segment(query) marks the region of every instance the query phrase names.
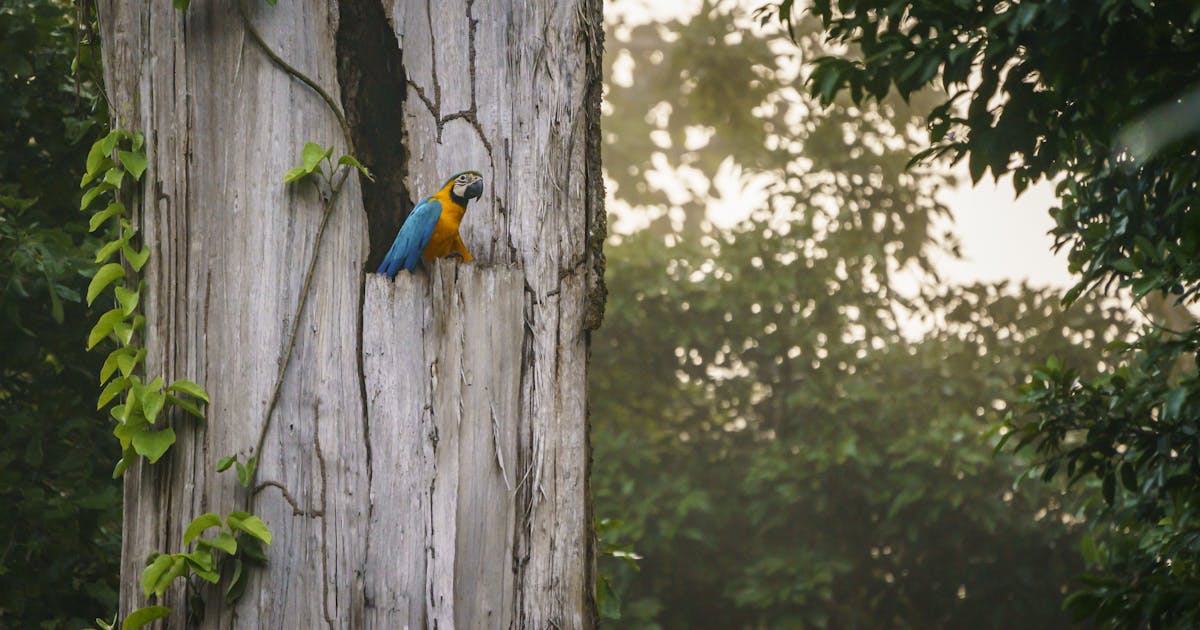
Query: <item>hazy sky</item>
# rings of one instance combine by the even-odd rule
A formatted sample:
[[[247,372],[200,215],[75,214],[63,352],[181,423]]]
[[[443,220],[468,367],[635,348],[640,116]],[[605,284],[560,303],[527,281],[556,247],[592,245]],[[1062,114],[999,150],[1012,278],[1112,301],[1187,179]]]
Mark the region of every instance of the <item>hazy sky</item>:
[[[1075,283],[1068,272],[1065,251],[1056,256],[1052,251],[1053,238],[1046,233],[1054,226],[1048,210],[1055,202],[1054,185],[1044,182],[1028,189],[1016,200],[1010,178],[1003,179],[998,185],[986,178],[977,186],[943,190],[942,199],[955,215],[955,231],[962,243],[963,260],[948,260],[939,265],[947,280],[961,282],[976,280],[992,281],[1005,279],[1028,280],[1035,285],[1068,287]],[[964,175],[961,180],[969,183],[969,178]]]

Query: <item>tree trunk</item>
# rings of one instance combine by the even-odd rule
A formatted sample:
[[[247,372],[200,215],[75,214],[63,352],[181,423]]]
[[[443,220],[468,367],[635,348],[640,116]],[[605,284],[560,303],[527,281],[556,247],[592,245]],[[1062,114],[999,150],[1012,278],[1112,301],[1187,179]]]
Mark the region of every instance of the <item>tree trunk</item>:
[[[212,400],[206,422],[171,416],[179,440],[161,462],[133,465],[126,474],[121,614],[145,605],[139,578],[148,553],[183,551],[183,530],[191,518],[206,512],[227,513],[249,505],[273,530],[268,566],[252,573],[243,599],[228,607],[216,587],[208,591],[203,627],[288,628],[576,628],[593,626],[593,565],[586,400],[587,339],[602,317],[604,212],[599,160],[600,0],[423,0],[283,0],[277,7],[247,0],[246,15],[272,51],[340,101],[357,155],[380,175],[376,184],[349,177],[321,234],[322,199],[313,185],[281,182],[307,140],[335,146],[334,156],[350,151],[339,122],[319,95],[272,60],[246,29],[233,0],[193,0],[185,13],[166,1],[99,0],[106,82],[116,126],[145,132],[149,165],[138,211],[142,237],[154,252],[145,270],[147,374],[193,379],[206,387]],[[468,210],[462,234],[475,262],[444,261],[392,282],[370,273],[410,207],[452,174],[471,168],[485,174],[487,190]],[[214,472],[218,458],[259,456],[259,472],[249,499],[233,475]],[[174,587],[163,603],[176,609],[165,625],[182,628],[187,604],[182,588]],[[255,451],[281,368],[284,376],[260,454]],[[318,257],[306,302],[301,297],[311,257]],[[295,317],[300,323],[289,359],[288,342]]]

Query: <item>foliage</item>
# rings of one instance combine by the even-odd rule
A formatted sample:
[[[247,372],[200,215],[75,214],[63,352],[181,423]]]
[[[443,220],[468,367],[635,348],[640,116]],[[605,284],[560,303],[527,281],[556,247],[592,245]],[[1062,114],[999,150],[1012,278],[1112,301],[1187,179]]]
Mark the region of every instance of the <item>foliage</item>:
[[[1044,628],[1062,624],[1057,598],[1072,572],[1080,569],[1075,554],[1074,508],[1053,490],[1011,493],[1013,475],[1022,463],[1011,456],[994,459],[985,432],[1006,409],[1000,402],[1030,362],[1050,352],[1082,361],[1095,353],[1062,336],[1064,327],[1097,341],[1112,335],[1111,315],[1088,303],[1059,313],[1051,295],[996,287],[969,287],[926,298],[944,324],[916,343],[889,332],[866,336],[850,313],[873,296],[864,288],[830,290],[837,262],[809,270],[803,261],[779,262],[804,239],[764,234],[760,224],[744,226],[714,254],[710,245],[655,249],[653,238],[637,235],[609,252],[624,264],[612,267],[612,312],[607,335],[595,345],[596,497],[601,513],[622,515],[628,524],[619,532],[645,557],[637,574],[614,566],[625,608],[623,628],[650,621],[662,627],[869,627],[882,621],[890,627],[1005,627],[1017,621]],[[754,265],[758,257],[772,262],[771,274]],[[696,272],[708,262],[712,273]]]
[[[1019,456],[992,457],[1005,398],[1029,364],[1051,354],[1098,369],[1097,347],[1121,333],[1113,313],[1088,300],[1063,313],[1048,293],[1007,286],[936,287],[921,272],[956,245],[937,228],[947,213],[932,193],[950,180],[933,169],[906,170],[908,159],[922,146],[919,125],[939,94],[929,91],[857,106],[842,99],[828,108],[790,86],[796,79],[778,43],[753,37],[725,5],[706,5],[687,21],[616,29],[611,59],[635,65],[628,79],[609,79],[605,159],[618,201],[648,212],[667,206],[645,231],[617,237],[608,250],[610,301],[604,334],[593,338],[594,489],[598,513],[624,519],[607,535],[630,543],[643,557],[640,571],[601,558],[621,607],[620,627],[990,627],[1063,625],[1057,598],[1076,569],[1077,501],[1067,501],[1055,487],[1012,493],[1012,478],[1028,462]],[[712,183],[724,172],[740,170],[746,185],[760,175],[768,180],[764,202],[731,228],[712,226],[710,209],[725,201]],[[804,59],[824,54],[816,22],[794,23]],[[915,274],[921,288],[916,295],[893,288]]]
[[[120,488],[110,480],[105,455],[108,430],[94,418],[94,385],[101,363],[87,354],[78,333],[90,316],[82,295],[95,267],[88,252],[96,247],[78,213],[78,197],[72,184],[80,179],[87,149],[106,121],[106,109],[95,82],[97,67],[86,45],[76,58],[75,7],[55,2],[40,0],[0,5],[0,323],[4,351],[0,353],[0,501],[0,627],[76,628],[99,612],[116,608],[117,559],[120,543]]]
[[[135,186],[147,168],[142,135],[114,129],[93,144],[88,154],[80,186],[86,189],[80,202],[80,210],[86,210],[99,199],[109,198],[109,204],[92,215],[88,229],[93,232],[107,228],[108,239],[98,247],[94,262],[101,265],[89,283],[86,299],[89,306],[108,289],[112,289],[115,305],[99,317],[87,336],[87,348],[92,349],[107,338],[119,346],[110,352],[101,367],[99,377],[101,390],[97,403],[98,410],[117,401],[108,411],[117,424],[112,433],[120,442],[122,455],[111,476],[121,476],[138,455],[152,464],[158,461],[177,439],[169,420],[171,407],[176,407],[200,419],[205,417],[199,406],[209,401],[203,387],[185,378],[166,384],[161,376],[150,379],[144,375],[145,348],[141,347],[136,334],[145,326],[145,317],[138,312],[143,286],[137,276],[149,259],[149,247],[136,245],[137,230],[120,195],[127,174]],[[119,255],[121,262],[112,262]]]
[[[931,144],[917,159],[946,154],[966,160],[973,178],[1011,174],[1017,191],[1042,178],[1058,178],[1059,206],[1053,209],[1059,246],[1069,248],[1071,268],[1080,278],[1065,300],[1070,303],[1086,291],[1124,287],[1143,305],[1174,300],[1151,316],[1175,315],[1178,326],[1146,326],[1132,344],[1112,347],[1109,362],[1121,364],[1116,371],[1093,378],[1079,372],[1079,363],[1054,360],[1032,373],[1022,400],[1035,414],[1011,419],[1018,445],[1032,445],[1044,465],[1043,476],[1096,481],[1106,502],[1088,511],[1097,526],[1086,553],[1094,570],[1068,604],[1077,615],[1115,626],[1168,625],[1192,627],[1200,620],[1200,545],[1192,523],[1200,513],[1200,384],[1195,361],[1200,344],[1200,326],[1180,305],[1194,304],[1200,291],[1200,215],[1197,211],[1198,175],[1195,94],[1200,68],[1194,61],[1200,49],[1200,10],[1192,3],[1150,2],[1142,0],[986,2],[931,2],[919,0],[844,2],[816,0],[811,7],[831,40],[854,51],[851,57],[817,59],[808,88],[825,103],[869,101],[895,88],[903,95],[937,82],[950,93],[927,117]],[[795,19],[790,0],[781,4],[783,19]]]
[[[189,622],[198,623],[205,617],[206,603],[199,581],[218,584],[225,575],[228,581],[222,593],[227,604],[233,604],[244,594],[248,573],[244,570],[247,566],[264,564],[267,560],[263,546],[271,544],[272,536],[266,524],[259,518],[246,512],[236,511],[222,517],[215,513],[207,513],[193,519],[186,528],[184,535],[184,545],[196,544],[192,551],[170,554],[154,553],[149,556],[141,576],[142,591],[146,597],[162,598],[170,586],[178,579],[183,579],[189,588],[188,606]],[[150,605],[138,609],[126,617],[122,625],[122,630],[133,630],[173,612],[170,608],[158,605]],[[214,527],[218,528],[216,535],[209,538],[200,537],[202,533]]]

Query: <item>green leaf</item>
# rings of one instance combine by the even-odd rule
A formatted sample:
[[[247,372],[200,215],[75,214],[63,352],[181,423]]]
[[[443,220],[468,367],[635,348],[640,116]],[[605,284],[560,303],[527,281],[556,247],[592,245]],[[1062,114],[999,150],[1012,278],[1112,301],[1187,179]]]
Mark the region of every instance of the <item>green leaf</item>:
[[[1188,388],[1185,386],[1180,386],[1172,389],[1167,395],[1165,399],[1164,410],[1164,417],[1167,419],[1174,419],[1179,418],[1184,404],[1188,395]]]
[[[143,327],[145,323],[145,317],[139,314],[134,316],[131,323],[120,322],[114,325],[113,331],[120,341],[122,345],[130,345],[133,333]]]
[[[89,232],[93,232],[103,225],[103,223],[113,216],[118,216],[123,215],[126,209],[124,205],[119,202],[113,202],[103,210],[93,215],[89,221]]]
[[[308,175],[309,174],[302,165],[291,169],[286,173],[283,179],[284,183],[290,183],[300,179]]]
[[[80,189],[85,188],[88,184],[93,182],[99,176],[108,169],[115,166],[115,162],[106,157],[102,157],[101,161],[97,162],[95,170],[88,170],[81,178],[79,186]]]
[[[128,404],[115,405],[110,411],[110,415],[121,425],[113,430],[115,434],[124,441],[131,440],[135,431],[129,425],[128,420],[130,419],[131,409]],[[140,413],[134,417],[141,418]],[[122,443],[123,448],[129,444]]]
[[[160,554],[144,568],[142,575],[142,585],[144,596],[149,597],[164,574],[170,569],[175,560],[169,555],[165,554]]]
[[[187,561],[193,570],[212,571],[215,569],[215,563],[211,552],[206,548],[198,548],[190,553],[184,553],[174,554],[175,558]]]
[[[236,464],[237,468],[237,476],[242,486],[248,488],[251,481],[252,480],[257,463],[256,457],[250,457],[244,466],[240,462]]]
[[[167,395],[167,399],[169,403],[180,408],[201,420],[205,420],[205,415],[195,404],[188,400],[171,395]]]
[[[113,290],[122,310],[125,315],[132,315],[139,302],[140,296],[140,291],[118,286]]]
[[[85,210],[100,194],[113,189],[112,185],[104,182],[100,182],[85,192],[83,194],[81,198],[80,210]]]
[[[303,167],[306,173],[312,173],[318,169],[320,161],[332,153],[332,147],[326,149],[313,142],[306,142],[302,151],[302,161]]]
[[[179,556],[183,554],[177,554],[169,556],[172,560],[171,568],[160,577],[158,582],[155,586],[154,592],[156,596],[161,598],[174,580],[178,577],[186,575],[188,571],[188,564],[184,558]]]
[[[123,456],[117,463],[114,468],[112,475],[112,479],[117,479],[121,477],[127,469],[130,461],[128,457]]]
[[[81,188],[102,172],[113,164],[110,157],[111,151],[107,154],[104,150],[105,145],[103,139],[94,143],[90,149],[86,161],[86,173],[80,185]]]
[[[238,457],[236,454],[231,456],[226,456],[219,459],[216,468],[216,472],[223,472],[229,469],[230,466],[237,461]]]
[[[124,320],[125,316],[121,309],[117,308],[109,311],[102,315],[89,333],[86,349],[90,349],[106,337],[113,329],[116,324]]]
[[[139,251],[135,251],[125,243],[122,248],[122,252],[132,268],[136,272],[140,272],[142,268],[145,264],[149,256],[150,252],[149,248],[145,246]]]
[[[160,431],[141,431],[133,436],[132,443],[136,452],[149,460],[152,465],[159,460],[176,440],[176,436],[172,428],[168,427]]]
[[[228,514],[226,520],[230,528],[235,531],[242,531],[258,539],[267,544],[271,544],[271,534],[269,529],[263,521],[257,517],[246,512],[239,511]]]
[[[119,440],[122,450],[132,452],[132,437],[138,431],[120,420],[114,428],[112,433]],[[114,413],[119,408],[124,408],[123,404],[113,408]],[[136,451],[132,454],[136,457]]]
[[[1125,462],[1119,467],[1122,484],[1129,492],[1137,492],[1138,488],[1136,472],[1132,464]]]
[[[232,605],[243,595],[245,588],[245,575],[243,571],[243,563],[241,559],[235,559],[231,578],[225,592],[225,600],[227,604]]]
[[[256,538],[248,536],[239,537],[238,543],[240,555],[244,558],[260,563],[265,563],[267,559],[262,547],[263,543]]]
[[[118,378],[109,382],[100,393],[97,404],[97,410],[101,409],[123,391],[130,386],[130,382],[128,378]]]
[[[142,392],[141,401],[143,414],[150,424],[154,424],[166,401],[166,396],[159,389],[147,389]]]
[[[215,569],[203,569],[199,568],[193,563],[191,567],[193,574],[213,584],[219,583],[220,579],[220,575]]]
[[[237,548],[237,541],[231,534],[221,531],[214,539],[200,539],[196,542],[201,546],[216,548],[230,555],[236,554]]]
[[[125,171],[118,167],[114,166],[107,171],[104,176],[103,181],[115,189],[119,189],[123,181]]]
[[[119,251],[126,241],[123,239],[118,239],[109,242],[102,246],[97,252],[94,262],[96,263],[100,263],[112,257],[112,255]]]
[[[100,149],[105,156],[109,156],[116,148],[118,141],[127,133],[122,130],[118,129],[112,129],[105,137],[98,141]]]
[[[210,400],[205,389],[195,382],[185,379],[180,379],[173,382],[167,388],[168,391],[180,392],[201,400],[206,403]]]
[[[352,156],[347,154],[340,157],[337,163],[340,166],[350,166],[357,169],[370,181],[374,181],[375,179],[371,172],[356,159]]]
[[[128,377],[132,375],[134,370],[146,356],[146,348],[138,348],[138,352],[132,354],[132,348],[125,348],[126,354],[119,357],[116,361],[116,366],[121,367],[121,373]]]
[[[87,304],[90,306],[98,295],[110,284],[114,281],[125,277],[125,272],[123,267],[117,263],[109,263],[100,268],[93,277],[89,285],[87,292]]]
[[[136,630],[154,621],[167,616],[172,612],[172,609],[164,606],[146,606],[135,611],[126,617],[122,625],[122,630]]]
[[[109,353],[100,370],[100,384],[104,384],[115,372],[120,365],[122,360],[127,357],[131,361],[134,355],[133,350],[129,348],[118,348]],[[124,374],[128,377],[128,371]]]
[[[210,512],[201,515],[192,520],[185,530],[184,537],[184,544],[188,545],[205,530],[210,527],[219,526],[223,523],[218,514]]]
[[[148,161],[143,152],[132,152],[122,150],[118,152],[118,156],[125,169],[137,180],[139,180],[147,167]]]
[[[45,275],[47,283],[48,291],[51,302],[52,318],[58,324],[64,323],[64,310],[62,302],[57,292],[54,281],[47,271]]]
[[[1137,266],[1130,258],[1124,258],[1112,263],[1111,267],[1116,270],[1128,274],[1134,274],[1137,270]]]

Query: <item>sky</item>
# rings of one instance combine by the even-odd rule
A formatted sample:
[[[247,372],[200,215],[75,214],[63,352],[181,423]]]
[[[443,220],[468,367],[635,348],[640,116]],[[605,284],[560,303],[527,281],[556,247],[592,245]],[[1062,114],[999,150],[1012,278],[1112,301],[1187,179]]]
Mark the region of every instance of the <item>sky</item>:
[[[1068,288],[1075,283],[1067,269],[1066,252],[1052,253],[1054,239],[1047,234],[1054,224],[1047,211],[1055,203],[1054,185],[1047,182],[1029,188],[1017,199],[1009,177],[995,183],[988,177],[975,186],[962,186],[941,191],[940,198],[951,210],[955,219],[955,231],[962,244],[963,260],[942,260],[939,268],[946,280],[958,283],[975,281],[1024,280],[1035,286]],[[970,182],[964,172],[959,181]]]

